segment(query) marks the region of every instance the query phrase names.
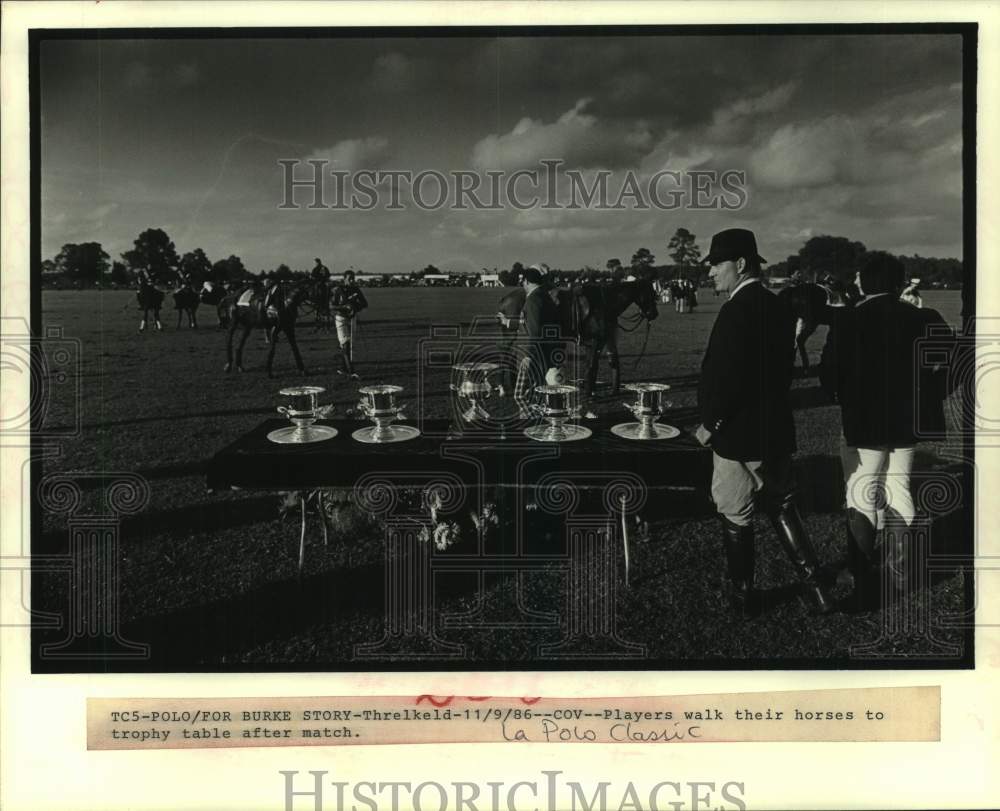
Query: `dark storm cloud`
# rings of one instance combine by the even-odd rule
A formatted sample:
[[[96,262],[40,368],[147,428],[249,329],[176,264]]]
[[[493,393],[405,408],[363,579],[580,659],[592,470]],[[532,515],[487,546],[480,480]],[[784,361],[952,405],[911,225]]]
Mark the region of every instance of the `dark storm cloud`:
[[[42,50],[43,252],[51,256],[65,240],[97,239],[116,254],[149,224],[172,222],[180,247],[242,253],[254,267],[315,255],[309,243],[337,243],[348,261],[386,270],[413,258],[403,245],[475,261],[477,249],[521,255],[546,242],[560,264],[583,264],[633,250],[639,239],[664,242],[678,225],[704,233],[727,224],[722,214],[708,212],[601,214],[587,211],[544,220],[538,212],[500,212],[485,218],[374,212],[357,219],[330,213],[278,217],[278,158],[323,158],[338,166],[419,169],[516,168],[549,156],[579,167],[631,168],[644,178],[661,168],[739,168],[747,171],[751,202],[738,218],[770,235],[776,256],[793,251],[810,232],[837,232],[855,238],[891,238],[893,249],[931,243],[952,256],[961,250],[961,52],[957,36],[886,36],[387,38],[263,40],[46,41]]]

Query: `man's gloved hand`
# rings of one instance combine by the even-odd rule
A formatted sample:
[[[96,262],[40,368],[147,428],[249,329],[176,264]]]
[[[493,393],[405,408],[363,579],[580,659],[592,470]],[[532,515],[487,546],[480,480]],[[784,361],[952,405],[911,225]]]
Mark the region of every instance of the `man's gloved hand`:
[[[707,447],[711,443],[712,433],[702,424],[700,424],[695,431],[694,436],[700,444]]]

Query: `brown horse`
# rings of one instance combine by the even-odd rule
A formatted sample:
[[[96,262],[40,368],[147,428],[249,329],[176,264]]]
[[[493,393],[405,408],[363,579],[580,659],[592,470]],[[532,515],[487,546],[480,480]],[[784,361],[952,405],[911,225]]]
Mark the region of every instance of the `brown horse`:
[[[197,328],[196,312],[200,302],[198,294],[188,285],[184,285],[173,293],[174,306],[177,312],[177,328],[180,328],[183,315],[187,314],[188,324],[190,328]]]
[[[162,331],[162,325],[160,319],[160,312],[165,294],[156,288],[153,284],[145,281],[141,281],[136,295],[139,307],[144,313],[139,328],[139,332],[143,332],[146,328],[149,312],[153,313],[156,329]]]
[[[814,334],[820,324],[829,325],[831,320],[830,308],[853,306],[856,299],[850,287],[838,284],[834,279],[825,279],[823,283],[807,282],[792,285],[781,290],[777,295],[787,305],[796,319],[795,347],[801,360],[804,376],[809,373],[810,365],[806,344],[807,340]]]
[[[612,374],[611,382],[612,394],[618,394],[620,386],[620,373],[617,341],[620,324],[618,319],[634,303],[639,311],[632,319],[636,327],[644,320],[648,325],[658,317],[657,298],[651,280],[641,279],[617,284],[584,284],[550,291],[559,308],[563,336],[585,346],[587,350],[586,394],[592,397],[595,386],[599,361],[602,351],[607,352]],[[510,352],[519,330],[526,296],[524,288],[514,288],[500,300],[497,315],[504,337],[504,346]]]
[[[236,369],[243,373],[242,358],[243,349],[251,331],[256,328],[263,328],[270,344],[266,367],[269,378],[273,376],[272,366],[279,334],[283,333],[287,336],[299,372],[307,374],[295,338],[295,326],[299,306],[308,298],[309,288],[305,285],[297,285],[290,291],[286,291],[282,285],[278,285],[271,307],[265,308],[261,300],[256,299],[249,305],[239,305],[235,296],[227,299],[227,317],[230,324],[227,337],[227,362],[223,370],[230,372],[233,366],[233,337],[237,329],[241,329],[241,336],[236,351]]]

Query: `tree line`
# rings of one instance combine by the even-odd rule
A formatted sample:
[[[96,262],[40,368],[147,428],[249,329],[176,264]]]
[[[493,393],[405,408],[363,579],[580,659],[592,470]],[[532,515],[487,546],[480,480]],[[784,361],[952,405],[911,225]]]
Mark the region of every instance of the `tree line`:
[[[201,248],[179,255],[173,242],[162,228],[148,228],[135,239],[132,248],[121,254],[121,260],[113,261],[98,242],[66,243],[56,256],[42,263],[43,277],[59,276],[78,286],[129,286],[140,269],[148,271],[159,283],[172,284],[182,273],[198,285],[207,280],[217,283],[237,282],[251,275],[239,257],[234,255],[212,262]],[[568,270],[556,268],[551,271],[564,280],[622,280],[629,276],[654,275],[664,281],[683,277],[701,285],[706,282],[708,269],[702,262],[702,255],[695,233],[679,227],[666,244],[670,264],[656,265],[654,253],[642,246],[632,255],[627,265],[618,257],[609,258],[602,269],[590,266]],[[771,279],[786,278],[798,274],[810,280],[830,275],[845,283],[852,281],[869,251],[863,243],[839,236],[822,235],[809,238],[796,253],[766,267],[765,272]],[[959,259],[915,256],[899,256],[910,277],[919,277],[924,286],[953,288],[962,286],[964,269]],[[495,273],[502,285],[518,284],[524,265],[519,261]],[[444,273],[431,263],[404,276],[403,283],[416,283],[425,277]],[[293,271],[287,264],[281,264],[270,272],[283,279],[304,275],[306,271]]]

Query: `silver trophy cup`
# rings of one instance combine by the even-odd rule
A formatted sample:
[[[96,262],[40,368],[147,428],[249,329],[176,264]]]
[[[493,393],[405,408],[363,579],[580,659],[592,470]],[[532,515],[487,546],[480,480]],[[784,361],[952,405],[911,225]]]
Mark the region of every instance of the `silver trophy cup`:
[[[391,424],[401,418],[405,405],[396,405],[395,397],[404,390],[400,385],[380,384],[359,389],[362,399],[358,406],[360,411],[376,424],[373,426],[357,430],[351,435],[355,439],[366,444],[378,444],[398,442],[414,439],[421,434],[415,427]]]
[[[631,440],[653,440],[674,438],[680,434],[680,430],[672,426],[656,424],[663,411],[664,404],[662,399],[663,393],[670,390],[670,385],[658,383],[629,383],[623,388],[636,392],[636,400],[632,403],[623,403],[626,409],[632,412],[638,421],[614,425],[611,430],[615,435]],[[666,407],[671,405],[667,402]]]
[[[590,429],[568,422],[579,417],[580,409],[576,402],[578,391],[576,386],[564,384],[535,386],[535,391],[543,396],[544,402],[540,410],[544,423],[525,429],[524,434],[534,440],[550,442],[566,442],[584,439],[593,435]]]
[[[482,403],[491,397],[494,390],[488,376],[500,368],[499,364],[490,362],[468,362],[452,365],[453,377],[450,387],[455,394],[461,422],[471,424],[488,420],[491,416]]]
[[[325,388],[314,386],[300,386],[281,389],[278,394],[288,399],[286,404],[278,407],[277,411],[289,419],[294,425],[270,432],[267,437],[270,441],[281,444],[302,444],[320,441],[337,436],[337,430],[328,426],[320,426],[313,424],[319,419],[326,417],[333,409],[333,405],[319,406],[318,401],[319,395],[325,392]]]

